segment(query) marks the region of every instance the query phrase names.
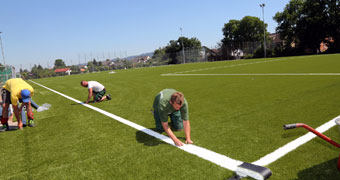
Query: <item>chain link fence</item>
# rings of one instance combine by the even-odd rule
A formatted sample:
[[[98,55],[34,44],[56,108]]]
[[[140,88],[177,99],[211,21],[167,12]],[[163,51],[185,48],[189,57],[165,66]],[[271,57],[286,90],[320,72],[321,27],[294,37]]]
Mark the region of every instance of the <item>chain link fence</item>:
[[[5,83],[8,79],[15,78],[16,78],[15,68],[12,66],[2,66],[1,64],[0,69],[0,83]]]
[[[227,44],[221,47],[221,55],[223,60],[243,59],[258,58],[264,57],[264,53],[263,42],[257,41],[255,42],[245,42],[233,43]],[[282,43],[280,42],[267,41],[266,44],[266,56],[269,57],[277,56],[279,52],[278,52],[282,46]]]
[[[158,54],[154,55],[151,57],[138,57],[132,60],[123,60],[115,61],[114,64],[115,69],[137,68],[144,67],[158,66],[162,66],[172,64],[180,64],[189,63],[204,62],[208,61],[208,57],[209,53],[207,52],[207,48],[203,47],[204,48],[199,48],[185,49],[184,51],[180,51],[176,53],[170,53]]]
[[[259,58],[264,57],[263,42],[244,42],[229,44],[220,48],[212,49],[208,48],[204,46],[200,48],[187,48],[176,53],[164,53],[156,54],[151,57],[138,57],[132,60],[124,60],[116,61],[114,65],[115,69],[137,68],[144,67],[157,66],[161,66],[171,64],[176,64],[193,63],[213,61],[229,60],[240,59]],[[278,49],[281,45],[280,43],[268,42],[266,44],[266,53],[267,57],[276,56],[275,49]]]

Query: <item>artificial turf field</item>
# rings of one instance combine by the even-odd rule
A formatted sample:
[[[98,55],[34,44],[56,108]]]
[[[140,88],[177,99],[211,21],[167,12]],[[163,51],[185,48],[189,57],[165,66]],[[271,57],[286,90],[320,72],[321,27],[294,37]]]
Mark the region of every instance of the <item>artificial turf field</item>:
[[[154,97],[162,89],[173,88],[184,93],[189,105],[192,141],[197,145],[237,160],[253,162],[308,132],[303,129],[283,130],[281,125],[300,122],[308,124],[315,128],[340,115],[340,76],[335,74],[331,75],[318,75],[317,73],[340,73],[340,55],[320,55],[316,56],[305,56],[201,63],[123,70],[117,70],[113,75],[106,72],[67,76],[33,80],[43,85],[84,102],[87,96],[87,89],[79,85],[81,80],[95,80],[103,84],[112,96],[112,101],[90,104],[150,129],[154,128],[154,120],[150,111]],[[12,131],[0,133],[0,179],[227,179],[232,176],[233,172],[175,147],[118,122],[113,119],[67,99],[35,84],[29,82],[35,90],[34,100],[39,104],[48,103],[52,105],[51,110],[35,113],[37,127],[31,128],[27,127],[22,131]],[[270,179],[283,180],[340,179],[340,173],[335,169],[340,150],[317,137],[267,166],[274,173]],[[332,127],[325,134],[340,143],[339,127]],[[183,132],[175,132],[177,136],[184,141],[185,137]],[[290,73],[315,73],[314,75],[294,75]],[[176,73],[176,76],[161,76],[170,73]],[[180,76],[178,74],[197,74]]]

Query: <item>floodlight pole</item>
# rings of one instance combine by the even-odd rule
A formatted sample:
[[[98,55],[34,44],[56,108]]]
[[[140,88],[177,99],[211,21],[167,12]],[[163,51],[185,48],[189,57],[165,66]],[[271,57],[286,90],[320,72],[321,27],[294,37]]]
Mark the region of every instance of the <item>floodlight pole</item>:
[[[264,58],[266,58],[266,43],[265,38],[266,40],[265,35],[265,29],[264,14],[264,10],[265,4],[263,3],[264,4],[260,4],[260,6],[262,9],[263,18],[263,22],[264,28],[263,26],[264,38],[263,46],[264,48]]]
[[[2,43],[1,34],[3,32],[0,32],[0,42],[2,54],[4,65],[6,77],[6,82],[8,80],[8,76],[6,66],[4,52]]]
[[[183,39],[182,32],[182,28],[180,28],[182,40],[181,42],[182,46],[183,58],[183,62],[185,65],[185,55],[184,48]]]

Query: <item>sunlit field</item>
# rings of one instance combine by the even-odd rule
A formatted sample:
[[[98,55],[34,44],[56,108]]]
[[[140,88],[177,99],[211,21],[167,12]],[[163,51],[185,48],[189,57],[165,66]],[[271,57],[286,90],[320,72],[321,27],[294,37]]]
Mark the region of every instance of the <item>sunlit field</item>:
[[[93,80],[102,83],[112,96],[112,100],[91,105],[150,129],[155,128],[153,116],[150,111],[155,95],[164,88],[172,88],[183,92],[189,104],[192,139],[196,145],[244,162],[253,162],[308,132],[303,129],[283,130],[281,125],[301,122],[317,128],[340,114],[340,55],[319,55],[317,56],[304,56],[200,63],[122,70],[118,70],[111,74],[107,72],[84,74],[32,80],[45,86],[81,101],[85,101],[87,97],[87,89],[79,85],[81,80]],[[28,81],[35,90],[34,100],[39,104],[48,103],[52,105],[49,111],[35,112],[37,126],[33,128],[27,127],[21,131],[12,131],[0,133],[0,152],[1,158],[0,179],[226,179],[232,176],[234,172],[207,161],[116,121],[116,120],[104,115]],[[317,137],[276,161],[266,166],[274,172],[270,179],[276,180],[291,179],[340,179],[340,174],[335,167],[340,150]],[[334,126],[324,134],[340,142],[339,128]],[[183,132],[175,132],[184,142],[185,137]]]

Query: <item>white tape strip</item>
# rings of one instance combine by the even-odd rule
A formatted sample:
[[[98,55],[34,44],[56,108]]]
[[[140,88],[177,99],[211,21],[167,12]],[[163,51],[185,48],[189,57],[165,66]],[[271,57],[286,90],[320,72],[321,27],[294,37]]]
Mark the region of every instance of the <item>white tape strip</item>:
[[[161,76],[340,76],[340,73],[258,73],[260,74],[252,73],[246,74],[242,73],[244,74],[161,74]]]
[[[177,147],[187,152],[198,156],[199,157],[209,161],[220,166],[228,169],[234,171],[236,170],[237,166],[243,163],[242,161],[235,160],[226,156],[198,146],[194,145],[186,145],[186,144],[181,147]],[[168,137],[151,130],[132,122],[120,117],[108,112],[98,108],[82,102],[66,95],[40,84],[33,81],[31,81],[31,82],[51,91],[64,97],[70,100],[83,105],[84,106],[103,114],[116,120],[122,123],[134,128],[147,134],[163,141],[171,145],[175,146],[175,145],[172,140]]]

